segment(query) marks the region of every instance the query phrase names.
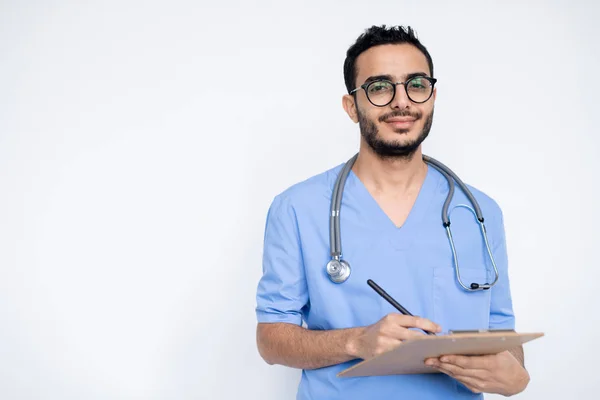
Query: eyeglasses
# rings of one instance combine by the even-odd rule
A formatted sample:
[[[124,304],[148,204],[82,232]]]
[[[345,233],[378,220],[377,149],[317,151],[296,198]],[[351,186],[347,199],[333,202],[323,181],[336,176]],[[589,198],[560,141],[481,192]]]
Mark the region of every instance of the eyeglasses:
[[[397,85],[403,85],[409,99],[415,103],[423,103],[429,100],[433,93],[433,87],[438,79],[422,76],[415,76],[404,82],[399,82],[395,83],[388,80],[382,79],[368,82],[351,91],[350,94],[354,93],[362,88],[364,89],[369,102],[375,106],[382,107],[391,103],[395,96]]]

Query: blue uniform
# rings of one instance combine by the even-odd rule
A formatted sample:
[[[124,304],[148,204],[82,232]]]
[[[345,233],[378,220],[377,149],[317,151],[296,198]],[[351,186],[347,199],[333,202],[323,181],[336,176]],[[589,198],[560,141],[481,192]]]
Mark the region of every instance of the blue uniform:
[[[336,177],[343,166],[339,166],[294,185],[275,197],[268,211],[264,237],[263,274],[258,284],[256,313],[258,322],[283,322],[300,325],[304,322],[309,330],[327,330],[364,326],[375,323],[387,314],[399,312],[367,285],[367,279],[373,279],[413,314],[427,318],[441,325],[443,331],[465,329],[513,329],[515,324],[507,270],[507,258],[502,213],[495,201],[469,185],[482,210],[490,244],[499,273],[499,280],[495,286],[486,291],[466,292],[456,280],[451,248],[441,219],[442,207],[448,192],[448,182],[438,171],[429,166],[425,180],[410,214],[401,228],[395,226],[355,174],[351,171],[346,182],[342,201],[340,222],[343,258],[351,264],[352,272],[347,282],[339,284],[331,282],[324,268],[330,259],[329,234],[330,201]],[[370,377],[338,378],[336,374],[361,360],[355,360],[324,368],[303,371],[297,394],[297,400],[330,399],[469,399],[482,398],[482,394],[474,394],[454,379],[444,374],[403,375]],[[451,228],[459,260],[461,277],[464,284],[492,282],[495,275],[474,213],[460,206],[451,212]],[[449,211],[457,204],[471,204],[457,185]]]

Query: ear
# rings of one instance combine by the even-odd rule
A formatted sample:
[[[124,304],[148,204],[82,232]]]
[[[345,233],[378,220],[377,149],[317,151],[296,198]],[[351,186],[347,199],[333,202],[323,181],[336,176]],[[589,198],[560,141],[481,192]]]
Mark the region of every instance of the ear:
[[[342,104],[344,109],[349,116],[353,122],[358,123],[358,115],[356,109],[356,104],[353,95],[348,94],[343,96],[342,100]]]

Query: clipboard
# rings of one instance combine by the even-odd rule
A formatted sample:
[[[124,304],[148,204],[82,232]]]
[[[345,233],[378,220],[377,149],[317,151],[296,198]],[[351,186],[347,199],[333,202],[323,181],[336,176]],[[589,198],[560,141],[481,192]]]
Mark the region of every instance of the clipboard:
[[[407,340],[392,350],[362,361],[338,373],[336,377],[381,376],[386,375],[440,373],[435,368],[425,365],[424,362],[427,358],[445,355],[481,355],[496,354],[513,348],[543,336],[542,332],[532,333],[518,333],[514,331],[490,331],[457,331],[437,336],[425,335],[421,337]]]

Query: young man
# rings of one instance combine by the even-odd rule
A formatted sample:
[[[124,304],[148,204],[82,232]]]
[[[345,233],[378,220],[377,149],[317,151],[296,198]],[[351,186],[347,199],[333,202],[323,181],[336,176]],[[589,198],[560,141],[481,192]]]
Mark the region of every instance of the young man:
[[[455,273],[455,258],[440,217],[450,186],[443,174],[424,161],[421,145],[431,129],[436,93],[431,56],[409,27],[374,27],[367,30],[348,51],[344,67],[344,76],[348,92],[343,98],[343,106],[348,115],[360,127],[361,141],[359,152],[345,182],[339,217],[343,259],[350,264],[350,274],[336,281],[326,267],[332,256],[330,233],[330,204],[343,164],[294,185],[275,197],[268,213],[264,241],[263,275],[258,285],[256,314],[258,319],[257,342],[260,355],[269,363],[303,369],[297,399],[421,399],[480,398],[482,392],[499,393],[507,396],[521,392],[529,382],[521,348],[491,356],[450,356],[425,362],[441,373],[350,378],[337,378],[336,374],[361,360],[391,349],[408,338],[430,332],[466,329],[514,329],[514,318],[507,269],[507,260],[502,213],[495,201],[480,191],[468,186],[483,212],[491,251],[498,271],[498,280],[490,289],[472,290],[471,283],[494,282],[494,269],[477,221],[467,208],[454,208],[460,204],[469,204],[469,199],[457,184],[449,209],[452,213],[452,234],[459,263],[460,280]],[[418,318],[401,314],[366,284],[371,278]]]

